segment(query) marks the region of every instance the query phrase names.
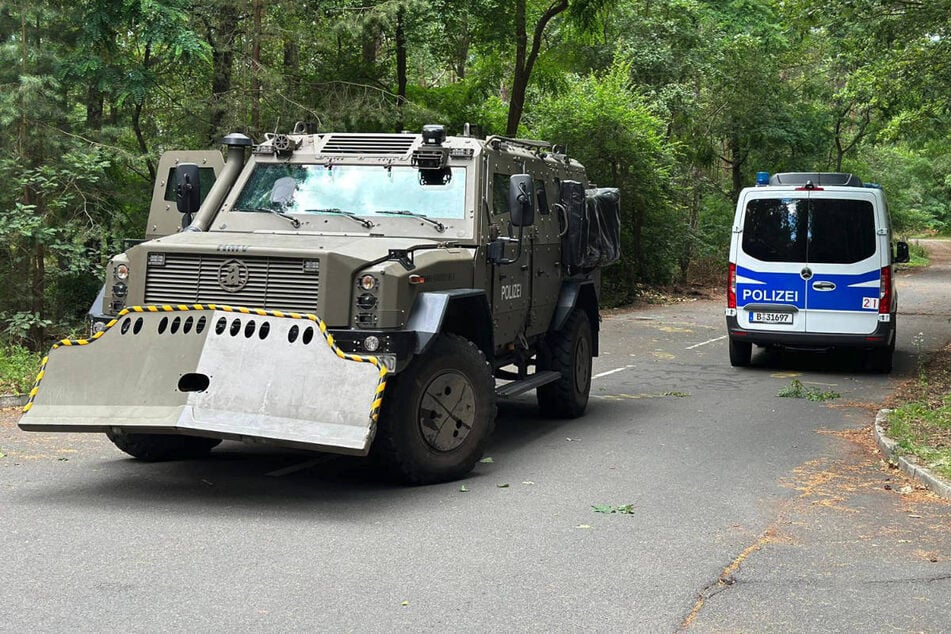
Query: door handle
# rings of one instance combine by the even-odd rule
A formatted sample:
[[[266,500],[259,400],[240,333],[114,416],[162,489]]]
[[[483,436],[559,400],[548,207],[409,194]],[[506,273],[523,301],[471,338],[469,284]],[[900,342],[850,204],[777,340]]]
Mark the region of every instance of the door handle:
[[[818,281],[813,283],[812,288],[817,291],[830,291],[835,290],[836,286],[833,282],[829,281]]]

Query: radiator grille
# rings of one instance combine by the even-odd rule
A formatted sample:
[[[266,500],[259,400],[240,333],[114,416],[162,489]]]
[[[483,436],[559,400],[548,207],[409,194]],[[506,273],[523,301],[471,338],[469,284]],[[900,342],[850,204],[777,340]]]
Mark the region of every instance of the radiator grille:
[[[188,254],[165,254],[165,264],[161,266],[149,265],[146,278],[145,303],[150,304],[212,303],[263,309],[302,312],[316,312],[319,286],[318,260],[307,260],[309,270],[305,270],[305,260],[301,258],[280,258],[236,257],[228,255]],[[219,269],[230,260],[237,260],[247,267],[247,284],[240,290],[231,293],[219,285]]]

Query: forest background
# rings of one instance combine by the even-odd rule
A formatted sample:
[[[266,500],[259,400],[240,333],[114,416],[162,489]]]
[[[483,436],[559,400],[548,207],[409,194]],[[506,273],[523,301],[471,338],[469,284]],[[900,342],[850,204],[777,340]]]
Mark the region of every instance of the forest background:
[[[483,133],[538,138],[557,143],[587,166],[592,181],[622,188],[622,261],[605,271],[605,305],[631,303],[644,286],[682,283],[724,276],[735,196],[760,171],[850,171],[885,186],[898,235],[951,231],[951,0],[348,0],[291,2],[272,0],[3,0],[0,9],[0,343],[8,355],[47,348],[51,340],[77,330],[101,283],[102,265],[129,238],[142,237],[158,155],[164,150],[218,147],[221,136],[238,130],[260,141],[266,132],[288,132],[297,120],[311,122],[321,131],[401,131],[441,122],[454,134],[469,122]]]

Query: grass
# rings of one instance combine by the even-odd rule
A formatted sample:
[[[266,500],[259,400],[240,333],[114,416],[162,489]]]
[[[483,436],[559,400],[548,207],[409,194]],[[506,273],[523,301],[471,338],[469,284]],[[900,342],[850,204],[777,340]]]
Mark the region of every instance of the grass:
[[[0,349],[0,395],[18,395],[27,393],[31,388],[36,377],[42,357],[40,354],[31,352],[22,346],[14,345],[2,345]]]
[[[886,434],[897,442],[898,451],[903,455],[912,456],[920,463],[946,479],[951,480],[951,344],[925,361],[919,351],[919,369],[917,377],[905,383],[891,400],[890,404],[893,409],[888,418]]]
[[[909,245],[909,249],[910,261],[901,265],[904,267],[915,267],[913,268],[925,267],[930,263],[930,259],[925,248],[916,240],[912,239],[908,241]]]

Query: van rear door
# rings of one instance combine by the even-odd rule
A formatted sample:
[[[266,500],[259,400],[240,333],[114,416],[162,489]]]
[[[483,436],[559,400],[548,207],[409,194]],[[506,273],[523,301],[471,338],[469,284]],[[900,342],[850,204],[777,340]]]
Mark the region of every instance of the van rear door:
[[[809,278],[806,282],[806,330],[811,333],[868,334],[877,328],[883,254],[888,254],[887,228],[877,226],[873,194],[856,188],[849,191],[818,190],[809,193],[809,226],[807,244],[807,257]]]
[[[795,332],[804,332],[806,328],[806,283],[801,274],[806,267],[806,242],[808,231],[807,193],[790,191],[782,197],[777,197],[776,192],[752,191],[747,198],[742,216],[742,227],[737,227],[734,235],[736,259],[736,301],[738,325],[743,329]]]

